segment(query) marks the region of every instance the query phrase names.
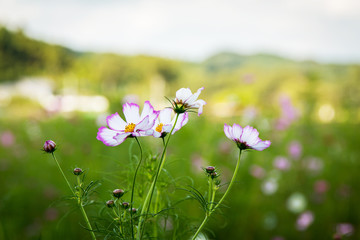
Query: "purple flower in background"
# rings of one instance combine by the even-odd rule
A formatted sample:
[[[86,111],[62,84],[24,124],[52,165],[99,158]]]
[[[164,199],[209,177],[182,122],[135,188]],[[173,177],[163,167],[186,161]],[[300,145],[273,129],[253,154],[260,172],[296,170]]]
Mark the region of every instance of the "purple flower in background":
[[[293,141],[289,144],[288,151],[289,153],[292,158],[297,160],[298,159],[299,159],[302,153],[302,145],[297,141]]]
[[[206,102],[203,100],[198,98],[201,92],[204,88],[204,87],[198,89],[196,93],[193,94],[189,88],[182,88],[177,91],[175,100],[173,100],[174,106],[174,111],[177,113],[183,113],[189,110],[196,109],[198,109],[198,116],[202,115],[203,109],[203,105],[206,105]]]
[[[300,231],[303,231],[307,229],[312,223],[314,220],[314,216],[312,212],[311,211],[307,211],[303,213],[298,217],[296,224],[296,228]]]
[[[287,96],[282,96],[280,99],[281,115],[279,119],[277,120],[276,127],[279,130],[284,130],[288,128],[298,117],[298,110],[292,106],[291,99]]]
[[[153,107],[148,100],[146,101],[141,116],[139,113],[139,105],[132,103],[125,103],[123,106],[123,112],[125,116],[126,122],[121,118],[118,113],[113,114],[107,117],[107,123],[110,128],[103,127],[99,128],[97,135],[97,139],[101,141],[108,146],[116,146],[120,144],[128,137],[132,137],[147,136],[147,131],[151,129],[154,125],[155,121],[159,114],[159,112],[155,111]]]
[[[257,165],[252,165],[250,168],[250,174],[254,177],[260,179],[262,179],[265,175],[266,174],[265,170],[261,167]]]
[[[348,223],[339,223],[338,225],[337,223],[336,230],[336,234],[337,234],[341,236],[349,236],[353,234],[354,230],[354,228],[352,224]]]
[[[279,156],[274,159],[273,166],[278,169],[281,170],[285,171],[290,169],[291,164],[287,158],[280,156]]]
[[[308,170],[312,172],[317,173],[321,171],[322,171],[323,167],[323,163],[321,159],[314,157],[310,157],[306,158],[306,161],[304,161],[305,166]]]
[[[225,134],[229,139],[234,141],[240,149],[240,150],[253,149],[259,151],[261,151],[267,148],[272,144],[269,140],[263,141],[257,136],[259,136],[259,132],[254,128],[250,126],[247,126],[244,128],[237,124],[233,124],[233,127],[230,126],[226,124],[224,124],[224,130]]]
[[[171,130],[175,122],[175,118],[171,119],[171,115],[173,111],[174,110],[170,108],[166,108],[162,110],[161,110],[158,117],[155,121],[155,123],[153,127],[148,133],[149,135],[153,135],[155,137],[165,137],[167,133],[169,133]],[[179,116],[176,124],[172,133],[173,134],[184,126],[188,121],[188,114],[186,111],[185,113],[179,114]]]
[[[15,142],[15,138],[14,134],[10,131],[6,131],[2,133],[0,137],[0,141],[1,143],[4,147],[8,147],[12,146]]]
[[[319,194],[323,194],[328,191],[329,188],[328,183],[326,180],[319,180],[315,182],[314,187],[314,191]]]

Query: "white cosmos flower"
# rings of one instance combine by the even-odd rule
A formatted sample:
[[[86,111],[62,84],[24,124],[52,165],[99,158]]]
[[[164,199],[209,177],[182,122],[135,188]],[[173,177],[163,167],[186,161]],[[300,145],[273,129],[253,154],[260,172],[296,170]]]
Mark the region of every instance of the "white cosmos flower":
[[[153,127],[158,116],[159,112],[154,110],[153,106],[152,106],[148,100],[144,104],[144,108],[140,116],[139,111],[139,106],[134,103],[125,103],[123,106],[123,111],[126,121],[121,118],[118,113],[113,114],[107,117],[106,121],[109,128],[105,127],[100,127],[97,134],[97,139],[101,141],[108,146],[116,146],[122,143],[127,137],[131,137],[148,136],[147,131]]]
[[[250,149],[261,151],[267,148],[271,145],[271,142],[267,140],[266,141],[262,141],[258,136],[259,136],[259,132],[254,128],[250,126],[247,126],[244,128],[237,124],[233,124],[233,127],[230,126],[226,124],[224,126],[224,130],[225,134],[229,139],[234,141],[241,150]]]
[[[169,108],[164,108],[166,109],[161,110],[158,117],[155,121],[155,123],[152,129],[147,132],[149,135],[153,135],[155,137],[165,137],[167,133],[169,133],[174,125],[176,118],[171,119],[171,116],[173,112],[173,109]],[[185,125],[188,121],[188,114],[186,111],[185,113],[179,114],[179,116],[173,131],[172,134],[173,134]]]
[[[204,87],[198,89],[196,93],[193,94],[189,88],[183,88],[179,89],[176,93],[176,97],[174,100],[175,108],[174,106],[174,111],[177,113],[183,113],[187,111],[188,110],[194,109],[198,109],[198,116],[202,115],[203,109],[203,105],[207,104],[206,103],[205,101],[201,99],[197,99],[204,88]]]

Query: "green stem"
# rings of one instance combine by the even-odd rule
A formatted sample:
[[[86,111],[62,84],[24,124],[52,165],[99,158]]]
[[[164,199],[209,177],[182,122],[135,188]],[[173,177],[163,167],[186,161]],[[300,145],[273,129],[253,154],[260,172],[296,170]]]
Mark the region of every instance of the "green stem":
[[[206,214],[206,215],[203,221],[194,235],[192,239],[193,240],[195,240],[198,235],[203,227],[206,223],[208,220],[210,215]]]
[[[216,189],[213,188],[215,188],[214,185],[214,180],[212,180],[212,195],[210,205],[210,209],[211,211],[214,204],[216,192]]]
[[[208,175],[208,182],[209,186],[208,195],[208,210],[210,213],[212,205],[211,200],[213,192],[213,180],[210,175],[209,177]]]
[[[235,181],[240,163],[241,153],[242,149],[241,151],[240,149],[239,156],[234,172],[233,176],[228,187],[226,191],[222,197],[219,201],[215,206],[215,207],[210,210],[206,215],[202,223],[194,235],[192,239],[193,240],[195,240],[199,233],[206,223],[213,212],[218,208],[225,198],[229,192],[232,186]]]
[[[148,214],[153,194],[157,181],[159,175],[163,167],[165,160],[166,151],[170,138],[175,127],[179,116],[179,112],[178,114],[177,112],[175,121],[171,130],[168,137],[164,147],[159,165],[154,179],[149,190],[144,202],[139,221],[138,226],[138,234],[137,238],[140,240],[142,236],[142,222],[145,222]]]
[[[82,193],[80,192],[82,188],[81,187],[81,182],[79,174],[77,177],[77,181],[78,183],[79,189],[78,204],[82,213],[86,223],[91,235],[93,240],[96,240],[96,237],[94,233],[91,225],[84,208],[83,209]]]
[[[139,147],[140,151],[140,160],[136,168],[133,180],[132,187],[131,195],[130,208],[130,221],[131,229],[132,239],[134,239],[133,221],[133,210],[132,212],[133,206],[134,192],[136,179],[138,171],[142,161],[143,155],[143,153],[141,145],[137,137],[135,137],[135,139]]]
[[[89,230],[93,240],[96,240],[96,237],[93,231],[92,227],[85,211],[82,204],[82,201],[79,205],[84,218]]]
[[[58,167],[66,182],[73,195],[75,196],[75,194],[72,187],[71,186],[64,173],[55,156],[53,152],[52,155]]]

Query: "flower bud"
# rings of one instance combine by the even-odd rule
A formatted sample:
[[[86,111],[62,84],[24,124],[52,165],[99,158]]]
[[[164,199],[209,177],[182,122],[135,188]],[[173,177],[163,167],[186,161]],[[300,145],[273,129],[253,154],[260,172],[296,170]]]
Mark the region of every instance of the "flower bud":
[[[210,173],[211,178],[213,179],[219,176],[218,175],[216,172],[211,172],[213,173]]]
[[[209,167],[205,167],[207,168],[205,169],[208,174],[209,172],[209,174],[214,172],[215,171],[215,167],[211,166],[207,166]]]
[[[122,205],[123,208],[126,209],[131,205],[127,202],[123,202]]]
[[[115,203],[114,204],[114,200],[110,200],[106,202],[107,207],[110,208],[114,207]]]
[[[73,171],[74,175],[78,176],[82,174],[83,172],[84,171],[80,168],[75,168]]]
[[[113,192],[113,196],[117,198],[121,198],[124,194],[124,190],[120,189],[115,189]]]
[[[46,140],[43,147],[43,151],[45,151],[47,153],[53,153],[56,149],[56,144],[55,142],[51,140],[47,140],[47,142]]]
[[[334,240],[341,240],[342,238],[342,236],[338,234],[334,234],[333,237]]]
[[[133,209],[129,209],[129,212],[133,211],[132,212],[132,213],[136,213],[137,211],[137,209],[135,208],[131,208]]]

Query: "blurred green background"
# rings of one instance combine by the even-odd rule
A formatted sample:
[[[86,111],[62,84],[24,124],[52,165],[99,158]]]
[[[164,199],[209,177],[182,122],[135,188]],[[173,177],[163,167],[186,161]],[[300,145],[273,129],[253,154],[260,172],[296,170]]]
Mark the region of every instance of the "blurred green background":
[[[202,62],[187,62],[142,55],[129,56],[106,53],[79,52],[29,38],[21,31],[11,31],[1,26],[0,31],[0,187],[0,239],[90,239],[90,235],[82,228],[84,224],[79,211],[74,211],[62,198],[70,193],[53,160],[40,150],[45,140],[52,139],[58,144],[57,156],[68,177],[74,182],[71,171],[77,166],[87,170],[86,180],[101,180],[102,184],[93,198],[99,206],[111,197],[110,193],[113,189],[123,187],[128,180],[126,170],[130,168],[129,147],[137,155],[137,149],[130,138],[118,147],[107,147],[96,139],[97,128],[106,125],[104,119],[109,114],[122,111],[122,104],[127,101],[137,102],[141,105],[148,99],[158,110],[169,105],[163,96],[174,98],[177,88],[188,87],[195,91],[200,87],[206,87],[199,97],[207,102],[203,115],[190,114],[189,123],[171,139],[166,168],[173,177],[185,185],[192,183],[203,192],[207,191],[206,178],[200,168],[215,164],[220,170],[222,183],[229,181],[237,159],[237,148],[223,133],[223,124],[252,125],[258,129],[263,140],[272,140],[272,146],[262,152],[251,151],[244,153],[238,181],[226,201],[227,207],[213,217],[207,226],[206,233],[210,239],[332,239],[335,234],[342,235],[343,239],[360,239],[359,145],[360,99],[360,64],[322,64],[310,61],[295,61],[271,55],[241,55],[229,52],[219,53]],[[197,202],[189,200],[177,205],[184,216],[188,216],[195,226],[200,224],[203,214]],[[160,139],[140,138],[147,155],[159,153],[161,149]],[[99,216],[99,208],[95,205],[87,208],[91,220],[96,221]],[[176,199],[186,197],[186,192],[174,189],[168,193]]]

